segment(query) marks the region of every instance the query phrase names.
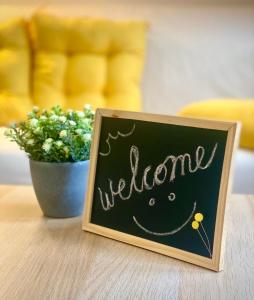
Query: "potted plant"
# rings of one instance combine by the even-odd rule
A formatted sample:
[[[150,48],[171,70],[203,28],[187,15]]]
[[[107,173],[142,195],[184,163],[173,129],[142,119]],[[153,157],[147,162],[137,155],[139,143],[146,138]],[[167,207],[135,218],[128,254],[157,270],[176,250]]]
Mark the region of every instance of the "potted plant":
[[[40,206],[45,216],[61,218],[77,216],[82,213],[87,179],[92,131],[94,118],[94,113],[89,105],[86,104],[83,111],[75,111],[71,110],[65,111],[59,106],[55,106],[50,110],[44,110],[40,111],[38,107],[34,107],[32,112],[28,113],[28,119],[18,124],[13,124],[5,133],[7,137],[14,141],[28,154],[33,185]]]

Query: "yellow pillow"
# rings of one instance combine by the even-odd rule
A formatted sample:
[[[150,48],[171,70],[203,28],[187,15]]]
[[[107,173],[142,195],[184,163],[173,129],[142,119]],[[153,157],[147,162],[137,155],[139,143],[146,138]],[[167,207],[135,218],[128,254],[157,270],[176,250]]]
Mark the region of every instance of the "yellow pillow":
[[[209,100],[201,102],[194,103],[187,106],[183,108],[180,112],[180,116],[185,116],[201,118],[206,118],[222,120],[235,121],[240,121],[242,125],[241,131],[240,142],[240,146],[244,148],[250,148],[254,149],[254,100],[243,100],[217,99],[215,100]]]
[[[133,53],[137,55],[142,57],[144,53],[145,49],[145,36],[147,27],[147,23],[143,22],[132,21],[128,22],[123,22],[113,23],[113,26],[111,38],[112,38],[111,51],[113,53],[124,52]]]
[[[52,103],[62,104],[67,108],[81,109],[85,103],[90,103],[94,108],[99,107],[118,108],[123,107],[129,110],[136,110],[141,108],[141,100],[140,83],[142,75],[145,44],[146,23],[142,22],[115,22],[107,20],[95,20],[88,18],[63,18],[37,13],[32,17],[31,29],[35,54],[35,61],[33,81],[33,91],[35,102],[42,107],[46,107]]]
[[[28,51],[23,49],[11,49],[7,47],[0,49],[0,91],[6,91],[10,92],[14,94],[29,95],[29,84],[30,84],[28,76],[30,72],[29,68],[30,66],[30,59]]]
[[[0,125],[5,125],[12,121],[18,121],[22,120],[26,117],[26,113],[31,109],[32,105],[30,98],[30,55],[29,44],[25,22],[21,19],[16,19],[1,23],[0,24]]]
[[[5,93],[1,92],[3,93],[0,93],[0,125],[3,126],[10,125],[10,123],[25,120],[27,116],[27,112],[31,111],[32,107],[31,101],[30,97],[24,95],[24,96],[18,95],[20,96],[16,96],[7,92]]]
[[[68,44],[68,37],[69,33],[68,29],[69,27],[69,23],[66,19],[60,18],[56,18],[50,15],[44,14],[35,14],[32,18],[30,24],[30,31],[34,49],[37,50],[41,50],[53,52],[66,52],[68,47],[67,42]]]
[[[63,106],[65,105],[66,98],[65,95],[65,72],[67,64],[67,59],[65,55],[61,53],[57,52],[37,51],[34,55],[33,83],[33,90],[34,104],[42,108],[48,109],[57,104]]]
[[[96,92],[82,92],[80,93],[73,94],[68,96],[67,108],[75,109],[76,110],[80,110],[84,105],[84,103],[88,103],[92,105],[94,108],[99,107],[105,107],[106,98],[100,93]]]
[[[99,20],[84,18],[74,19],[70,20],[71,24],[69,30],[69,53],[86,53],[103,54],[105,55],[110,52],[111,43],[111,39],[113,24],[107,20]]]
[[[108,75],[106,91],[111,94],[114,93],[119,93],[123,92],[124,93],[129,92],[139,86],[139,83],[141,79],[141,75],[143,66],[143,64],[139,57],[130,53],[126,52],[121,52],[114,55],[108,59]]]
[[[102,55],[92,54],[77,54],[69,57],[68,62],[68,66],[66,70],[66,83],[65,85],[67,94],[73,94],[81,92],[94,92],[103,93],[103,90],[106,83],[107,69],[107,62],[106,57]]]
[[[137,101],[137,99],[141,99],[141,93],[139,88],[136,87],[126,92],[115,93],[109,94],[107,97],[107,107],[112,108],[123,110],[130,110],[139,111],[143,108],[141,106],[141,101]]]

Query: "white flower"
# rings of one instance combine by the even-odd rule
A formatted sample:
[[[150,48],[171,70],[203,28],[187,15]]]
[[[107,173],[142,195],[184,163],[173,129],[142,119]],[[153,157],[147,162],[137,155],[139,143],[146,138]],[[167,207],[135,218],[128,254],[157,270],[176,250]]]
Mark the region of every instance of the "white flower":
[[[42,115],[41,117],[40,115],[40,120],[46,120],[48,118],[46,116]]]
[[[33,131],[35,134],[40,133],[41,133],[42,129],[38,126],[39,127],[36,127]]]
[[[61,116],[60,115],[59,120],[64,123],[66,121],[66,117],[65,116]]]
[[[81,130],[83,129],[76,129],[75,132],[79,135],[81,135],[83,131]]]
[[[93,109],[91,108],[93,107],[89,104],[85,104],[84,107],[84,109],[89,110]]]
[[[25,139],[29,139],[31,137],[31,133],[29,132],[27,132],[24,136]]]
[[[72,120],[70,120],[69,123],[71,126],[76,126],[76,122]]]
[[[83,139],[86,141],[90,141],[91,139],[91,134],[89,133],[87,133],[83,135]]]
[[[54,121],[58,120],[60,118],[56,115],[54,114],[50,116],[50,119]]]
[[[34,143],[34,139],[29,139],[27,142],[28,145],[33,145]]]
[[[90,120],[87,118],[86,118],[82,120],[82,123],[87,126],[90,125]]]
[[[38,120],[34,118],[33,117],[30,121],[30,125],[33,127],[36,127],[38,123]]]
[[[51,138],[47,138],[45,141],[45,143],[49,143],[49,144],[53,142],[53,139]]]
[[[33,112],[28,112],[27,115],[28,117],[32,117],[33,116]]]
[[[32,108],[33,112],[37,113],[39,111],[39,107],[37,106],[33,106],[33,110]]]
[[[45,152],[49,152],[51,148],[51,144],[44,142],[44,145],[43,143],[42,147]]]
[[[73,113],[73,110],[72,109],[68,109],[67,112],[70,117],[72,117]]]
[[[69,153],[69,149],[66,145],[63,149],[65,153]]]
[[[91,112],[92,115],[95,115],[95,111],[93,109]]]
[[[60,148],[63,144],[64,143],[60,140],[59,140],[55,142],[56,146]]]
[[[60,137],[66,137],[67,135],[67,131],[65,130],[60,131],[60,135],[59,133]]]
[[[77,111],[77,113],[78,117],[83,118],[84,116],[84,112],[80,111]]]

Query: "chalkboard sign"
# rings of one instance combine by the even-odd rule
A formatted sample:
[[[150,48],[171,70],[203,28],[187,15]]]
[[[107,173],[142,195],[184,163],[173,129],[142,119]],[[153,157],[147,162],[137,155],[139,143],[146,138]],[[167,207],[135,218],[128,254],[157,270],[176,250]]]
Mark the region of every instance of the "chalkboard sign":
[[[90,172],[83,224],[83,229],[92,232],[157,252],[218,271],[221,267],[221,249],[224,214],[229,178],[231,159],[235,141],[236,123],[224,122],[129,112],[106,110],[99,109],[96,113],[93,142],[91,152]]]

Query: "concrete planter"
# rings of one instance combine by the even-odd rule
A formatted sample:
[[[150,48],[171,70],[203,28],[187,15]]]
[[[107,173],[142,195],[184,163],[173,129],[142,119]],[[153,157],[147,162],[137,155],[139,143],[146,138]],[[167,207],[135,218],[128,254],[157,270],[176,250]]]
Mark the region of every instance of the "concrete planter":
[[[52,163],[36,161],[30,159],[30,168],[33,185],[36,196],[40,206],[45,216],[57,218],[67,218],[81,215],[83,211],[84,201],[87,183],[89,160],[85,161],[70,163],[72,162],[62,163]]]

